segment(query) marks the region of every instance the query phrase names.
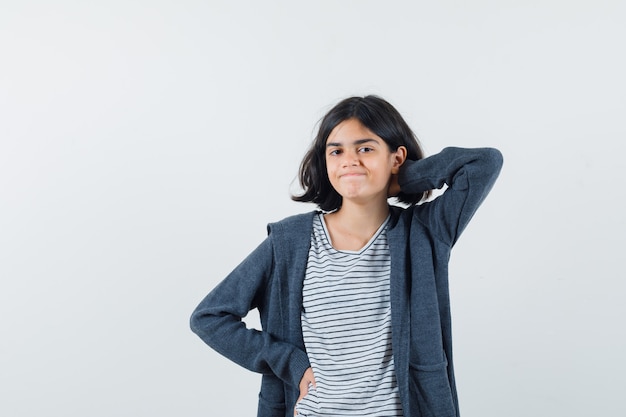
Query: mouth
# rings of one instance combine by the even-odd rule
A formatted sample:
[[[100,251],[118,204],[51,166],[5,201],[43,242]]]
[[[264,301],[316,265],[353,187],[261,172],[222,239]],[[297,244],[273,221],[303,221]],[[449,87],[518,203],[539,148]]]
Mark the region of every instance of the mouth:
[[[344,174],[339,177],[342,179],[357,179],[364,176],[364,174],[351,173],[349,174]]]
[[[339,176],[344,177],[356,177],[365,175],[364,173],[356,172],[349,172],[342,174]]]

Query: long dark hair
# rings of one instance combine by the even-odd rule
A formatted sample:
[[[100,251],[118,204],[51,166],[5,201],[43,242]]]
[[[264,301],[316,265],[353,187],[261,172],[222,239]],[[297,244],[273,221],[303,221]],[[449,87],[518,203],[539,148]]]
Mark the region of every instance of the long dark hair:
[[[356,119],[386,142],[391,152],[395,152],[399,146],[405,146],[407,150],[407,159],[418,160],[425,156],[416,136],[396,109],[390,103],[377,96],[369,95],[364,97],[351,97],[343,100],[336,105],[322,118],[317,135],[301,163],[299,173],[299,181],[304,191],[302,195],[291,195],[294,201],[316,203],[323,211],[332,211],[340,208],[342,204],[342,198],[332,186],[328,177],[325,156],[326,143],[329,135],[336,126],[347,119]],[[399,201],[411,205],[416,204],[428,196],[430,191],[417,194],[400,193],[397,197]]]

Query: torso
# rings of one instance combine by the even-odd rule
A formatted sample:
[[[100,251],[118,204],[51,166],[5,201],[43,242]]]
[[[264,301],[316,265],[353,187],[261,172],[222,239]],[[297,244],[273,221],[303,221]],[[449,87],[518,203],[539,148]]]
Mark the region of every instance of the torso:
[[[315,217],[303,292],[302,328],[305,344],[317,384],[297,407],[300,416],[312,417],[331,416],[382,416],[389,417],[402,415],[391,348],[391,311],[389,289],[390,267],[390,257],[386,234],[387,219],[374,234],[368,242],[356,251],[335,249],[331,243],[322,215]]]

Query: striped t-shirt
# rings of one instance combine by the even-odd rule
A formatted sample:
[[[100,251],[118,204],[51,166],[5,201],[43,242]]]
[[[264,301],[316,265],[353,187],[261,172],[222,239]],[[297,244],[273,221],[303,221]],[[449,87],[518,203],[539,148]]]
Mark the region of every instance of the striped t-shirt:
[[[388,218],[364,247],[358,251],[337,250],[332,247],[322,213],[314,218],[313,229],[303,290],[302,331],[307,352],[316,380],[316,388],[310,387],[309,393],[297,406],[298,415],[304,417],[339,416],[382,417],[402,416],[400,401],[395,375],[391,344],[391,315],[389,282],[390,278],[390,255],[386,232]]]

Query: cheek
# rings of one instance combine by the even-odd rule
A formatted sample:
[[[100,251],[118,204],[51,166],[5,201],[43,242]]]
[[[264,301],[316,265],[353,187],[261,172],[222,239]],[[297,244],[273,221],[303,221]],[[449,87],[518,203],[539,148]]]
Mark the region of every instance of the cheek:
[[[325,172],[322,173],[323,175],[324,173],[327,180],[332,183],[333,181],[333,167],[327,163],[325,168]]]
[[[325,164],[326,168],[326,173],[330,175],[330,173],[334,172],[336,169],[336,164],[333,164],[333,161],[329,161],[327,158]]]

